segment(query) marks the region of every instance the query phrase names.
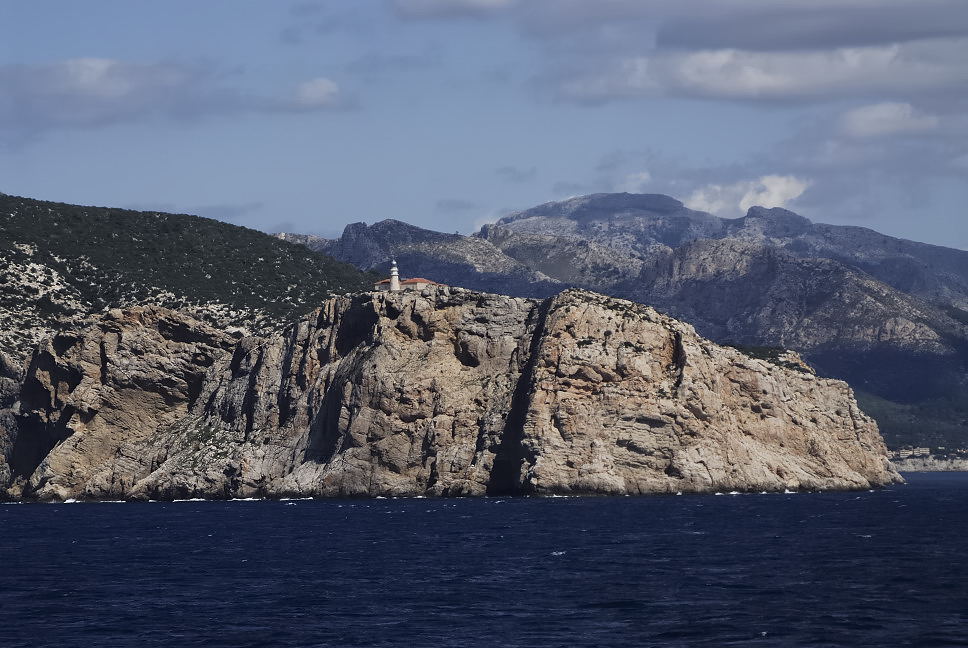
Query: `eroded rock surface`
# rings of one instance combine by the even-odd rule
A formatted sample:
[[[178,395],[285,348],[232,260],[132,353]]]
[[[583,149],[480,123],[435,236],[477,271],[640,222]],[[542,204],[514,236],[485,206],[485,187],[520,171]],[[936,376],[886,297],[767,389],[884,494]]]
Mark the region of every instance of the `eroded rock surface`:
[[[472,289],[542,299],[567,287],[578,287],[647,304],[694,325],[703,336],[725,344],[796,349],[822,374],[844,379],[857,388],[862,402],[871,403],[882,432],[892,446],[963,447],[968,430],[968,296],[968,252],[889,237],[865,228],[821,224],[780,208],[751,207],[742,218],[726,219],[690,209],[672,197],[654,194],[594,194],[541,205],[508,215],[470,237],[424,230],[395,221],[350,225],[338,240],[286,235],[285,239],[301,243],[363,268],[387,272],[390,258],[398,259],[402,272]]]
[[[235,339],[177,312],[149,308],[114,313],[81,335],[51,338],[34,354],[22,392],[11,495],[42,499],[424,495],[541,494],[564,493],[631,494],[687,491],[867,488],[898,480],[875,424],[859,410],[847,384],[751,357],[700,338],[691,327],[644,306],[583,291],[568,291],[542,302],[441,287],[424,291],[333,298],[279,335]]]
[[[0,485],[9,483],[11,476],[10,462],[16,438],[17,426],[14,414],[22,376],[22,369],[1,351],[0,354]]]
[[[11,464],[14,480],[10,493],[46,499],[122,496],[127,493],[138,473],[127,469],[126,455],[140,440],[162,437],[169,426],[186,415],[201,390],[207,369],[234,346],[235,338],[180,313],[157,307],[140,307],[125,311],[111,310],[97,325],[80,333],[60,333],[46,339],[33,354],[20,393],[18,434],[12,450]],[[132,457],[138,464],[144,457]]]

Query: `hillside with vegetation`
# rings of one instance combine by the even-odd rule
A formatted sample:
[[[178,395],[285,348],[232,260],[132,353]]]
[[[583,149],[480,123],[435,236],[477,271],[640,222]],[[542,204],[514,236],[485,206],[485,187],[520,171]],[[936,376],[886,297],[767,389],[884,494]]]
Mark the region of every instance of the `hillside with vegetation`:
[[[309,311],[331,295],[368,289],[373,277],[331,257],[250,229],[196,216],[63,204],[0,194],[0,351],[19,361],[47,331],[73,325],[90,316],[117,307],[151,304],[183,309],[214,325],[254,332],[266,332]]]

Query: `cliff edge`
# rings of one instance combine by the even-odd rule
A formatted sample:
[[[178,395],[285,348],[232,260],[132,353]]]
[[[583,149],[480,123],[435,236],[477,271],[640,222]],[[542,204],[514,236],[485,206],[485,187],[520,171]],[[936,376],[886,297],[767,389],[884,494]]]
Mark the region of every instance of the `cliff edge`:
[[[541,302],[443,287],[421,291],[336,297],[277,335],[237,339],[179,312],[154,307],[114,311],[91,329],[51,337],[34,352],[17,402],[7,497],[30,499],[144,499],[318,496],[541,494],[615,494],[869,488],[899,481],[874,422],[860,411],[847,384],[751,357],[698,336],[692,327],[636,303],[573,289]]]

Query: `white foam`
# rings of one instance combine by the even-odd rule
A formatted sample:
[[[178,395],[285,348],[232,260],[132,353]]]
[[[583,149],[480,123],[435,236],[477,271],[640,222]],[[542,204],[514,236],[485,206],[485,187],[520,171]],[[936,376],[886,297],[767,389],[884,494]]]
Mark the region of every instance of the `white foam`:
[[[551,552],[552,557],[553,556],[559,556],[564,555],[568,552],[564,551],[555,551]]]
[[[203,498],[190,498],[188,499],[176,499],[172,501],[175,502],[190,502],[209,501]]]

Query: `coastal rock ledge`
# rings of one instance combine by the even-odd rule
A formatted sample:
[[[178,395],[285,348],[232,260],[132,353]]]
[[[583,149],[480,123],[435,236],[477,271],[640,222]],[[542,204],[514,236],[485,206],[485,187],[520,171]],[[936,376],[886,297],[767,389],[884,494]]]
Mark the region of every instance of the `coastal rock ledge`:
[[[325,496],[447,496],[501,494],[620,494],[870,488],[900,481],[873,420],[860,411],[847,384],[757,359],[699,337],[692,327],[639,304],[583,291],[567,291],[542,302],[441,287],[418,292],[378,293],[334,298],[279,334],[268,337],[234,337],[179,312],[150,307],[111,312],[89,329],[49,337],[33,354],[13,410],[16,429],[7,429],[8,499],[151,499]]]

